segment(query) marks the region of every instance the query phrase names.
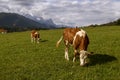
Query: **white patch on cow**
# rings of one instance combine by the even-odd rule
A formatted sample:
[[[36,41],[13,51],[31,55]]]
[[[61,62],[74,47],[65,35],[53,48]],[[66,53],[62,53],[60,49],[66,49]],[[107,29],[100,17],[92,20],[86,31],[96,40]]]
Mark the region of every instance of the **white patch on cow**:
[[[73,40],[73,45],[74,45],[77,35],[79,35],[81,37],[85,37],[86,32],[82,29],[76,33]]]
[[[33,33],[36,34],[38,34],[38,32]]]
[[[85,59],[80,58],[80,66],[84,66],[85,61],[83,60]]]
[[[69,40],[65,40],[65,43],[67,46],[69,42],[67,41]]]
[[[76,35],[75,34],[73,41],[73,46],[75,43]]]
[[[81,50],[80,53],[80,65],[82,66],[87,63],[86,60],[88,53],[87,51]]]
[[[86,32],[82,29],[76,33],[77,36],[78,34],[81,38],[82,36],[85,37]]]

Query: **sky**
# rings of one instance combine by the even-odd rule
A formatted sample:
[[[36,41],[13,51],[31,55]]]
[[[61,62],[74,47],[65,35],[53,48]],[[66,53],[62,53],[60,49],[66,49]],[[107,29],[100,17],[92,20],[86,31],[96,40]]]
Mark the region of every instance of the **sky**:
[[[120,0],[0,0],[0,12],[2,12],[17,13],[22,15],[24,14],[28,14],[32,16],[41,17],[43,17],[45,19],[49,19],[51,18],[54,22],[55,23],[59,25],[77,26],[84,26],[92,24],[101,24],[113,21],[119,18],[120,18]]]

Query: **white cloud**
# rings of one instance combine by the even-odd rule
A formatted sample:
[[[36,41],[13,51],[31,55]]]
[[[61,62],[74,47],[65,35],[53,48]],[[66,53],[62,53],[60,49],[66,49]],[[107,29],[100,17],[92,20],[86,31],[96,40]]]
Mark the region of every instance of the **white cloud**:
[[[15,12],[21,14],[31,14],[39,17],[40,16],[46,19],[51,18],[52,18],[55,23],[60,24],[65,24],[74,26],[78,25],[79,26],[84,25],[95,24],[99,24],[107,22],[114,20],[118,18],[120,18],[120,1],[116,0],[0,0],[0,11],[3,12]]]

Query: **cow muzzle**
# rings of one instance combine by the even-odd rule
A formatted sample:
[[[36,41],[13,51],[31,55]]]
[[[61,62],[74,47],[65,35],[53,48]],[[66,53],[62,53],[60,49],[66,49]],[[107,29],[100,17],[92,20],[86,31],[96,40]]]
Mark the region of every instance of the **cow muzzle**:
[[[91,55],[93,55],[93,52],[89,52],[84,50],[81,50],[80,53],[80,66],[84,66],[89,63],[87,60],[87,58]]]

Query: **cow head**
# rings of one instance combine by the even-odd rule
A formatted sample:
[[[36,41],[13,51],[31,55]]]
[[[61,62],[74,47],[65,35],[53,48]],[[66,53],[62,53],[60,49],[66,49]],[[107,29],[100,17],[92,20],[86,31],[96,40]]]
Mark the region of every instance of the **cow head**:
[[[93,54],[93,53],[83,50],[81,50],[80,53],[80,66],[84,66],[88,63],[86,59],[87,59],[87,57]]]

